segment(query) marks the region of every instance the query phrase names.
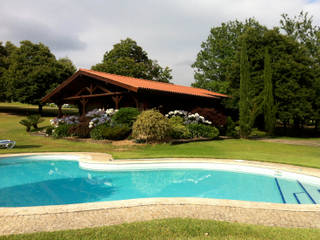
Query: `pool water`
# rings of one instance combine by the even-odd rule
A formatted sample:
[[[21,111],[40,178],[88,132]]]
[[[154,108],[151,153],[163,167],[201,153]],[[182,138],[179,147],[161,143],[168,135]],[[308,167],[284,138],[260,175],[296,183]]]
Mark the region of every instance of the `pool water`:
[[[52,157],[45,160],[41,160],[30,157],[13,157],[0,160],[0,207],[40,206],[105,201],[145,198],[166,197],[196,197],[205,198],[228,199],[263,202],[302,204],[320,204],[320,185],[293,180],[286,179],[279,177],[228,171],[197,169],[179,169],[112,171],[93,171],[81,169],[77,161],[52,160]]]

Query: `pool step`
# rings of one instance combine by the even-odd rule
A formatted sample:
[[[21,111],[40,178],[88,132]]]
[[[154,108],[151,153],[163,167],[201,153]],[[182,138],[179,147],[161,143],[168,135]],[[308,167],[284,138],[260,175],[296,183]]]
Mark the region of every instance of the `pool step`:
[[[317,189],[317,188],[310,185],[303,185],[301,182],[297,181],[290,181],[284,180],[277,178],[275,178],[275,182],[277,187],[283,203],[300,204],[320,204],[320,189]]]

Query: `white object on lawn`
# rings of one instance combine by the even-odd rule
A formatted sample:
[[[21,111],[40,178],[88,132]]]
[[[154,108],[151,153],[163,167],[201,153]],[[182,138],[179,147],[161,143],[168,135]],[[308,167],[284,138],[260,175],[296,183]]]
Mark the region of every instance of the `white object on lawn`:
[[[16,143],[15,141],[7,140],[0,140],[0,148],[5,148],[10,149],[14,147]]]

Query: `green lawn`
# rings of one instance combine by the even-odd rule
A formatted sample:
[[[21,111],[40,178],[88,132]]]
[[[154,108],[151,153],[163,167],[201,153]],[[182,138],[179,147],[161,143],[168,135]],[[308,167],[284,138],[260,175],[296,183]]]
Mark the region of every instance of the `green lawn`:
[[[224,140],[219,140],[204,142],[200,142],[176,145],[165,144],[130,146],[120,146],[116,147],[109,144],[99,144],[93,143],[75,142],[62,139],[55,139],[50,137],[32,136],[24,130],[26,128],[18,123],[23,117],[4,113],[0,113],[0,124],[1,122],[0,134],[1,138],[14,140],[18,143],[14,149],[8,150],[1,149],[0,153],[46,152],[55,151],[75,151],[104,152],[112,154],[115,159],[126,158],[142,158],[185,157],[224,158],[253,160],[284,163],[311,167],[320,168],[320,152],[319,147],[291,145],[278,143],[268,143],[255,140],[242,140],[238,139]],[[49,125],[49,118],[44,118],[47,120],[39,125],[41,126]]]
[[[141,222],[105,227],[77,230],[61,231],[50,233],[39,233],[0,237],[0,240],[60,240],[64,239],[69,240],[85,240],[106,239],[110,240],[115,239],[123,239],[127,240],[132,239],[142,240],[146,239],[194,239],[235,240],[316,240],[320,239],[320,229],[301,229],[270,227],[259,226],[243,224],[220,222],[207,220],[185,219],[168,219],[166,220],[156,220],[145,222]]]
[[[38,106],[29,104],[23,104],[18,102],[10,103],[0,102],[0,112],[3,112],[17,114],[21,115],[38,114]],[[48,116],[57,116],[58,112],[58,108],[57,107],[43,106],[43,115]],[[64,114],[76,114],[78,113],[78,109],[72,108],[62,108],[63,115]]]

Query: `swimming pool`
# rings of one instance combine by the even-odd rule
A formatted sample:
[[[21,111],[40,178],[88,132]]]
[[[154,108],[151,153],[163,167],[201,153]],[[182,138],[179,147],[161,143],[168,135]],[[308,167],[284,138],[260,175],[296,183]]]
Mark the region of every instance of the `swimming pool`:
[[[0,207],[11,207],[34,206],[53,205],[133,199],[141,198],[194,197],[204,198],[227,199],[261,202],[301,204],[320,204],[320,178],[269,169],[226,164],[196,163],[167,163],[145,164],[97,164],[78,162],[79,157],[70,155],[48,155],[44,156],[25,156],[0,158]]]

